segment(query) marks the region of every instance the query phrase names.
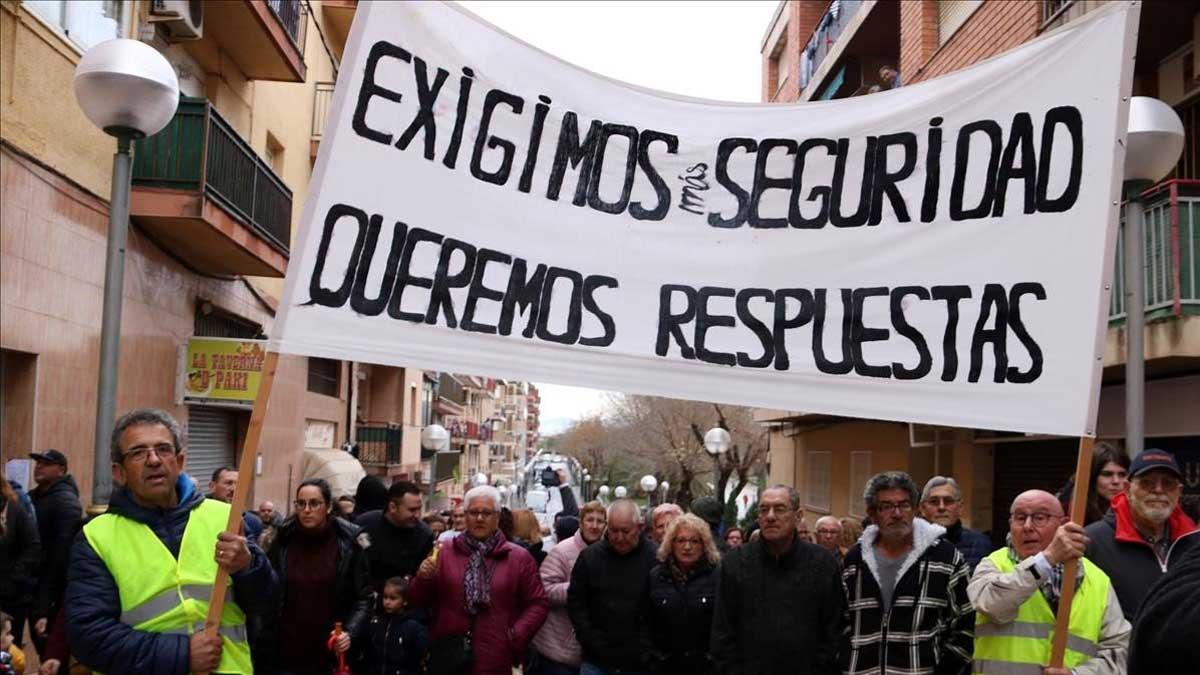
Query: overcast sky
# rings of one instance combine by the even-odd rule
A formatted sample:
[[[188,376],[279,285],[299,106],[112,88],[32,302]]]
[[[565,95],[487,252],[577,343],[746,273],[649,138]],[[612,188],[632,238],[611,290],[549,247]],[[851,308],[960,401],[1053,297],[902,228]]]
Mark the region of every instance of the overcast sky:
[[[761,56],[759,51],[763,36],[778,4],[778,0],[728,2],[509,2],[488,0],[460,2],[470,11],[529,44],[596,73],[646,87],[700,98],[745,102],[759,102],[761,89]],[[538,383],[542,396],[542,434],[559,433],[571,420],[600,411],[604,404],[603,391]]]

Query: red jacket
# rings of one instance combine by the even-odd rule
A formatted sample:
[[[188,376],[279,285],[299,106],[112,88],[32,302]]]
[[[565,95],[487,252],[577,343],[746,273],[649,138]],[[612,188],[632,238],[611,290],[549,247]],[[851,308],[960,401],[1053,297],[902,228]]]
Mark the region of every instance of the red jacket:
[[[548,601],[534,559],[521,547],[506,541],[501,534],[500,542],[488,557],[486,563],[493,568],[490,593],[491,605],[480,613],[475,622],[472,642],[474,659],[471,675],[511,675],[513,666],[520,664],[528,644],[543,624],[548,614]],[[439,559],[439,572],[432,580],[414,577],[409,588],[409,600],[414,606],[428,608],[432,616],[430,641],[466,633],[471,623],[465,608],[464,582],[470,555],[463,538],[464,534],[443,547]]]

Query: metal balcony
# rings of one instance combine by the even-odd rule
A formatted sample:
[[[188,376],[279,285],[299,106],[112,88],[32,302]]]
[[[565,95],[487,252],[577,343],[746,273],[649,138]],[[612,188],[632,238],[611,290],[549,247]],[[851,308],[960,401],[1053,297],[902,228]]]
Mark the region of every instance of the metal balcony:
[[[1200,315],[1200,180],[1168,180],[1156,185],[1143,193],[1145,216],[1144,244],[1145,310],[1147,321],[1185,315]],[[1126,317],[1124,305],[1124,223],[1117,241],[1114,280],[1109,312],[1110,325],[1123,323]]]
[[[402,429],[398,424],[370,422],[358,425],[356,433],[356,440],[358,447],[358,457],[361,464],[365,467],[383,467],[401,463]]]
[[[132,180],[131,217],[144,227],[158,242],[202,272],[284,277],[291,236],[292,191],[205,99],[183,97],[173,120],[159,133],[136,143]]]

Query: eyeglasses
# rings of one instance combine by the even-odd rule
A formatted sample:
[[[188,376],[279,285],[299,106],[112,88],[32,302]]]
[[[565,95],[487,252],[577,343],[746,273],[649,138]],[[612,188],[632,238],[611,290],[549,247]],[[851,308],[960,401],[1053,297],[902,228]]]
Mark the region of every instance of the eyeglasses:
[[[934,506],[952,506],[958,503],[959,499],[947,496],[936,497],[930,497],[925,500],[925,503]]]
[[[1016,513],[1010,514],[1010,522],[1015,525],[1019,526],[1023,526],[1026,522],[1031,520],[1036,527],[1041,527],[1046,525],[1056,518],[1061,517],[1045,512],[1041,512],[1032,514]]]
[[[1167,492],[1173,491],[1181,485],[1181,481],[1177,478],[1173,476],[1161,476],[1141,476],[1133,479],[1141,488],[1150,490],[1157,489]]]
[[[160,460],[174,457],[177,451],[174,445],[166,443],[161,443],[151,446],[142,445],[132,447],[123,453],[121,459],[139,463],[145,462],[152,451]]]
[[[465,512],[465,515],[470,518],[477,520],[484,520],[490,518],[496,514],[496,511],[492,510],[472,510]]]
[[[912,503],[909,501],[897,502],[899,503],[889,502],[880,502],[876,504],[876,509],[880,514],[885,514],[893,512],[906,513],[912,511]]]
[[[294,508],[298,511],[319,510],[325,505],[325,501],[322,499],[312,499],[306,500],[298,499],[293,502]]]
[[[699,547],[702,543],[700,539],[696,538],[689,538],[677,537],[674,541],[675,545],[680,546],[690,546]]]

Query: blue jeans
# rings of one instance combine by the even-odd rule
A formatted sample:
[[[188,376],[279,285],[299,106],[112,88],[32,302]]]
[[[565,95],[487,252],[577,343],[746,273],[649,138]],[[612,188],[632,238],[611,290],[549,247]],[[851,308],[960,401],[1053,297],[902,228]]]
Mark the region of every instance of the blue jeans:
[[[582,665],[580,671],[580,675],[644,675],[644,673],[637,671],[611,669],[607,669],[585,661]]]

